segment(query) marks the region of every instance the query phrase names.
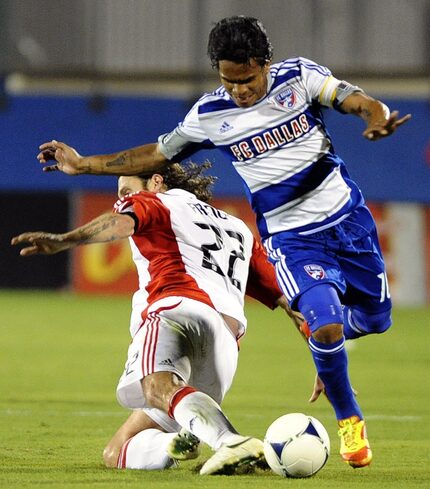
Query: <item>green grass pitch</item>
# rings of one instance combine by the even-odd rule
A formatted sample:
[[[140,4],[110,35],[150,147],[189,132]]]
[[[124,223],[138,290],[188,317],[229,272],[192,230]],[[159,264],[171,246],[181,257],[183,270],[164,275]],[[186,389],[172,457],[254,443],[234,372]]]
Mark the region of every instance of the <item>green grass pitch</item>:
[[[430,363],[429,356],[430,332],[430,309],[420,308],[394,310],[394,326],[387,334],[360,339],[353,343],[349,351],[351,377],[367,420],[369,436],[374,453],[374,461],[369,468],[353,470],[340,460],[334,415],[325,398],[310,406],[307,401],[312,389],[314,370],[310,355],[301,339],[282,311],[270,311],[255,303],[247,304],[249,330],[242,342],[239,367],[234,384],[224,403],[224,410],[240,432],[263,437],[266,428],[276,417],[289,412],[304,412],[319,418],[329,431],[332,445],[331,456],[322,471],[310,479],[285,480],[266,470],[247,475],[200,477],[195,468],[211,454],[206,447],[198,461],[183,462],[178,469],[161,472],[121,471],[103,468],[101,453],[104,445],[127,416],[127,412],[117,405],[115,398],[116,383],[122,369],[128,343],[128,322],[130,303],[128,298],[79,297],[69,293],[0,291],[0,487],[11,488],[41,487],[58,488],[220,488],[345,488],[349,489],[418,488],[430,487]]]

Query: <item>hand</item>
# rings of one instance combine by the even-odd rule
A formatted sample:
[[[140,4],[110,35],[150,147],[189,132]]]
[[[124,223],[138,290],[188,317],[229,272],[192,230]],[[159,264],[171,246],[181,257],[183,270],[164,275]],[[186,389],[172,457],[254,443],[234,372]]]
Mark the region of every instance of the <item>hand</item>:
[[[56,234],[41,232],[28,232],[12,238],[11,243],[12,245],[16,245],[24,243],[27,243],[31,245],[20,250],[20,256],[28,256],[36,254],[42,254],[51,255],[69,248],[70,244],[64,242],[64,237],[60,234]]]
[[[311,403],[315,402],[319,397],[322,392],[327,398],[329,400],[326,393],[324,384],[318,375],[317,373],[315,379],[314,384],[313,391],[309,401]],[[358,391],[352,387],[351,386],[354,396],[358,396]]]
[[[310,404],[316,401],[319,397],[322,392],[325,396],[326,395],[325,388],[324,384],[318,375],[317,373],[316,375],[312,394],[309,400]]]
[[[61,171],[69,175],[76,175],[82,173],[81,165],[83,157],[73,148],[64,143],[54,140],[43,144],[38,148],[42,151],[37,156],[38,161],[44,164],[52,160],[58,162],[54,165],[46,166],[42,170],[47,172],[52,171]]]
[[[399,112],[397,111],[392,111],[387,120],[380,121],[370,124],[367,128],[363,133],[363,136],[370,140],[375,141],[388,136],[394,133],[397,128],[412,118],[411,114],[408,114],[398,120]]]
[[[288,303],[287,298],[283,295],[277,299],[276,304],[278,306],[282,308],[294,322],[300,326],[300,325],[304,320],[304,319],[303,315],[299,312],[291,309],[291,308]]]

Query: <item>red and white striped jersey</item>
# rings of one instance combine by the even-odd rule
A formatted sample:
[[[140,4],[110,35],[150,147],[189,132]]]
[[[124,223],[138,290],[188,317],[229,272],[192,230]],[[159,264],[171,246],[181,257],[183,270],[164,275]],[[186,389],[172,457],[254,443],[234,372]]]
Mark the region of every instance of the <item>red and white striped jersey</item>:
[[[136,221],[135,232],[130,239],[133,257],[139,276],[139,291],[133,301],[148,305],[162,298],[170,296],[182,296],[200,301],[236,319],[245,327],[246,323],[243,309],[245,292],[273,309],[276,300],[283,294],[277,285],[273,266],[268,262],[264,249],[255,239],[246,224],[241,220],[197,199],[194,195],[181,189],[171,189],[164,193],[153,193],[144,191],[128,195],[116,202],[113,212],[133,215]]]

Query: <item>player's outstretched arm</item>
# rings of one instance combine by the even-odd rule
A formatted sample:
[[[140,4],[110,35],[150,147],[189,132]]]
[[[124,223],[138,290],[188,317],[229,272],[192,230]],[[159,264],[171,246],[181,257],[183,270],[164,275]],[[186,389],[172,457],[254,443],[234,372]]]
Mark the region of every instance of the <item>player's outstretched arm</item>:
[[[363,136],[372,141],[375,141],[392,134],[403,124],[413,117],[409,114],[399,118],[399,111],[390,112],[386,105],[362,92],[355,92],[347,97],[341,105],[341,109],[348,113],[351,113],[360,116],[367,123],[367,127],[363,133]]]
[[[134,231],[134,221],[132,217],[124,214],[104,214],[82,226],[66,233],[58,234],[43,232],[27,232],[12,238],[11,245],[17,245],[22,244],[27,245],[19,251],[21,256],[28,256],[36,254],[42,254],[51,255],[74,247],[79,245],[118,240],[131,236]]]
[[[140,146],[116,153],[104,155],[86,156],[80,155],[75,149],[63,142],[52,140],[52,141],[44,143],[39,147],[40,151],[37,157],[40,163],[45,164],[53,160],[56,164],[44,166],[43,170],[47,172],[52,171],[61,171],[69,175],[89,174],[104,175],[136,175],[144,173],[152,174],[155,171],[160,170],[169,163],[163,154],[159,151],[157,142]]]
[[[305,321],[303,315],[299,312],[292,309],[289,305],[286,297],[283,295],[276,300],[276,305],[280,307],[285,311],[292,321],[294,325],[298,331],[302,336],[307,344],[308,337],[306,329]]]

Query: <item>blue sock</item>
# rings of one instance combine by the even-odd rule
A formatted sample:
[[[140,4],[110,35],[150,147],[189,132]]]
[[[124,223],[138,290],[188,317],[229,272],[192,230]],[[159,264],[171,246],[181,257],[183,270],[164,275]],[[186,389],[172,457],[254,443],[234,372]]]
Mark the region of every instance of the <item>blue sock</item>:
[[[361,419],[363,419],[362,413],[353,393],[349,379],[347,370],[348,362],[346,352],[344,346],[345,338],[331,344],[325,344],[318,342],[311,337],[309,340],[309,345],[319,377],[323,382],[325,386],[327,396],[334,408],[338,420],[347,418],[356,415]]]

